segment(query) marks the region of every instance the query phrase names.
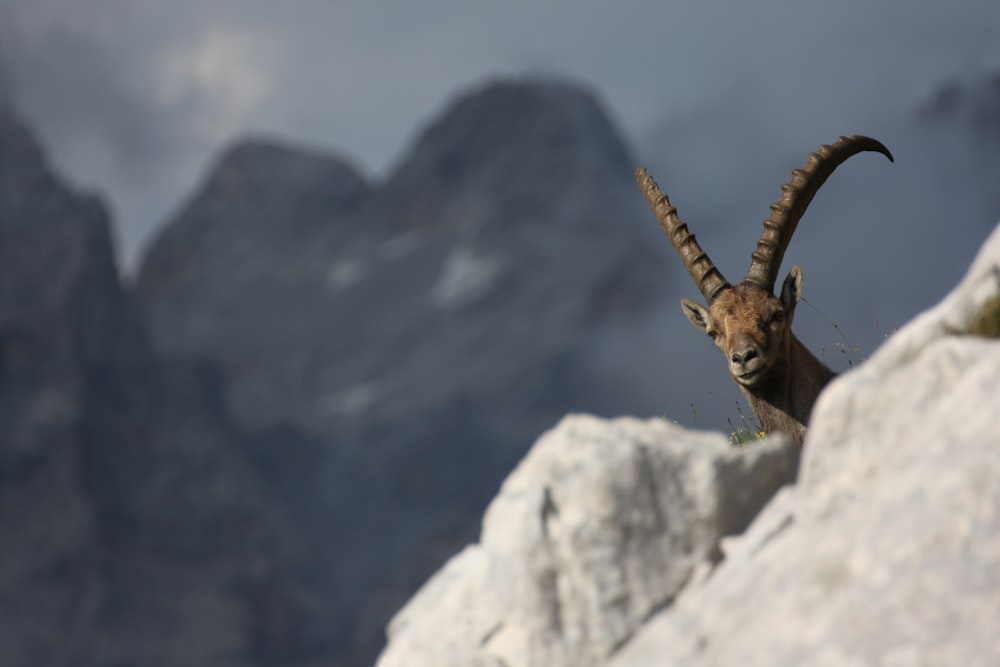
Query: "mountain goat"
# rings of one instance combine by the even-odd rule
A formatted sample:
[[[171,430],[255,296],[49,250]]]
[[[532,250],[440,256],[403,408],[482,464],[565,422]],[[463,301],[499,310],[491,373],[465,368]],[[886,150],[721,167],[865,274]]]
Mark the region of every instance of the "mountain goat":
[[[792,171],[792,179],[782,187],[782,195],[771,207],[771,216],[763,222],[764,230],[757,244],[747,276],[737,285],[731,285],[699,245],[668,199],[644,168],[636,168],[635,177],[656,217],[708,304],[708,308],[686,299],[682,299],[682,307],[689,320],[711,338],[726,357],[730,373],[744,395],[764,430],[785,432],[801,445],[804,439],[809,416],[818,395],[835,374],[812,354],[790,330],[795,308],[802,295],[802,269],[794,265],[783,284],[779,295],[773,294],[776,280],[785,251],[798,223],[817,191],[836,168],[850,157],[862,151],[877,151],[893,162],[893,156],[883,144],[872,138],[856,135],[839,138],[833,145],[823,145],[809,155],[803,168]]]

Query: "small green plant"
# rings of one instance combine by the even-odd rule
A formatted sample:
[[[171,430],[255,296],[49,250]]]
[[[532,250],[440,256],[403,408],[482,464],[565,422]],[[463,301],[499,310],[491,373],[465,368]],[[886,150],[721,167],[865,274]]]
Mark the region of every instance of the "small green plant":
[[[735,424],[731,419],[727,419],[731,430],[730,443],[735,446],[741,447],[764,437],[766,433],[757,420],[746,416],[739,402],[737,402],[738,424]]]
[[[995,338],[1000,336],[1000,296],[995,296],[985,302],[973,319],[970,328],[970,333],[977,336]],[[993,269],[994,276],[1000,283],[1000,267],[994,266]]]
[[[1000,336],[1000,297],[994,297],[985,303],[974,319],[970,327],[970,333],[977,336],[995,338]]]

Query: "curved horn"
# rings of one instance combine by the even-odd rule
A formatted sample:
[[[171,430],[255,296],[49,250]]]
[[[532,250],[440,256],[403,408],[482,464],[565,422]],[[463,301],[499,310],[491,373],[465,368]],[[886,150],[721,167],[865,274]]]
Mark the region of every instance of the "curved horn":
[[[667,196],[661,192],[658,186],[645,169],[640,167],[635,170],[636,181],[642,191],[656,218],[683,262],[685,267],[710,305],[719,292],[730,286],[721,273],[698,244],[693,233],[689,231],[686,224],[677,216],[675,207],[671,205]]]
[[[833,145],[821,145],[816,152],[811,153],[802,169],[793,170],[791,180],[782,186],[782,194],[778,201],[771,205],[771,216],[763,222],[764,230],[752,255],[752,262],[746,280],[773,292],[784,253],[800,219],[818,190],[837,167],[853,155],[865,151],[874,151],[885,155],[890,161],[894,161],[892,154],[881,142],[865,136],[855,135],[850,137],[840,137]]]

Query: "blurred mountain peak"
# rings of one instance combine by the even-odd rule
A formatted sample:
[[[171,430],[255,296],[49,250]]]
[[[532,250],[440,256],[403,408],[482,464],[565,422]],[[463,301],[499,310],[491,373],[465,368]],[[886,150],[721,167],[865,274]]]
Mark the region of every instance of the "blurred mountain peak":
[[[397,223],[409,228],[450,201],[458,190],[480,197],[494,187],[504,191],[505,198],[491,204],[508,219],[516,220],[526,213],[568,201],[573,185],[581,179],[630,179],[634,162],[622,138],[594,93],[585,87],[566,82],[528,78],[524,79],[497,79],[461,94],[421,132],[385,184],[386,196],[391,200],[408,200],[410,209],[399,212]]]
[[[550,82],[495,82],[457,98],[422,134],[398,170],[383,183],[369,184],[345,159],[268,138],[246,137],[217,156],[202,182],[151,247],[133,293],[123,287],[113,265],[106,215],[91,198],[75,195],[51,173],[29,129],[0,112],[0,247],[6,287],[0,291],[0,344],[9,391],[0,396],[0,460],[1,496],[37,512],[0,518],[8,559],[31,578],[0,567],[6,599],[33,600],[48,585],[60,591],[54,613],[39,617],[47,641],[76,607],[87,611],[64,644],[83,658],[30,660],[32,623],[15,621],[20,607],[0,605],[0,619],[17,637],[0,647],[1,664],[125,664],[157,653],[175,664],[204,664],[237,654],[231,664],[372,664],[388,616],[424,577],[474,533],[484,504],[536,435],[571,410],[654,412],[658,402],[632,374],[602,360],[632,345],[619,333],[660,307],[662,281],[643,226],[629,222],[647,212],[631,180],[631,160],[613,125],[589,91]],[[35,568],[31,537],[36,526],[62,526],[61,543],[41,556],[61,565]],[[200,616],[183,614],[197,593],[217,608],[216,631],[198,635]],[[76,597],[96,589],[108,598],[82,604]],[[64,563],[80,577],[59,578]]]
[[[297,479],[279,493],[322,499],[308,511],[317,540],[314,551],[334,565],[327,586],[342,586],[337,605],[346,616],[361,608],[353,650],[371,653],[380,641],[386,609],[375,609],[380,599],[400,599],[474,529],[479,510],[537,433],[571,410],[623,411],[625,406],[653,412],[657,402],[625,372],[597,362],[600,350],[629,346],[613,336],[593,334],[599,323],[638,319],[660,307],[662,279],[647,242],[647,226],[630,223],[646,211],[632,181],[632,163],[621,137],[593,94],[568,83],[494,80],[459,96],[429,124],[385,182],[368,185],[341,161],[255,138],[237,143],[217,160],[204,184],[153,244],[138,277],[137,292],[158,351],[175,357],[207,360],[221,368],[231,412],[243,431],[259,434],[251,448],[268,461],[313,456],[275,434],[293,430],[321,444],[310,468],[323,487],[308,492]],[[336,572],[350,572],[350,582],[337,582]],[[343,519],[346,506],[362,508]]]
[[[278,192],[287,197],[290,187],[296,194],[307,195],[318,189],[343,195],[347,200],[363,190],[366,184],[359,172],[348,162],[335,156],[304,148],[291,146],[277,139],[266,137],[252,136],[232,144],[219,156],[202,189],[202,193],[225,197],[267,198]]]

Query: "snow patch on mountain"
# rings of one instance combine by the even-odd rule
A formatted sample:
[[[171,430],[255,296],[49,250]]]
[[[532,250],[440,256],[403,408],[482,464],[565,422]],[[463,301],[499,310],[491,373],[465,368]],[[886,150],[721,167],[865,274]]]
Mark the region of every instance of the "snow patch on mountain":
[[[414,250],[420,245],[418,235],[414,232],[407,232],[391,238],[383,242],[379,247],[378,251],[380,258],[386,261],[390,261],[398,259]]]
[[[325,411],[335,414],[346,416],[363,412],[377,401],[383,394],[383,388],[376,382],[370,381],[356,384],[323,399]]]
[[[470,248],[460,246],[452,250],[445,260],[438,278],[431,290],[430,297],[432,304],[440,308],[449,309],[459,308],[482,298],[496,285],[505,265],[503,258],[496,254],[478,255]]]
[[[369,271],[367,264],[364,260],[355,258],[345,259],[335,261],[330,267],[327,273],[326,282],[328,286],[339,292],[347,289],[361,281],[368,275]]]

